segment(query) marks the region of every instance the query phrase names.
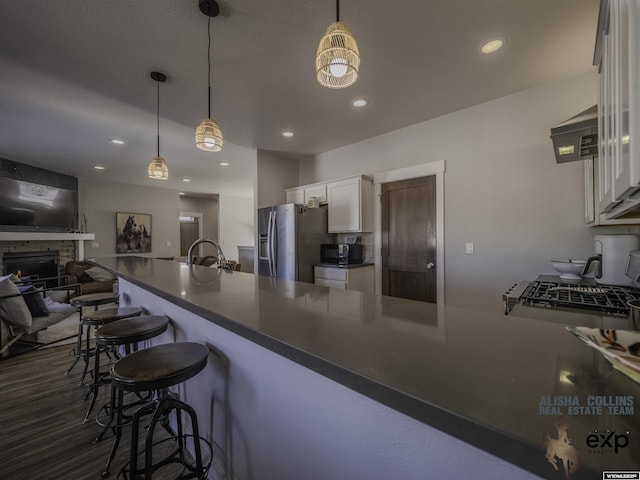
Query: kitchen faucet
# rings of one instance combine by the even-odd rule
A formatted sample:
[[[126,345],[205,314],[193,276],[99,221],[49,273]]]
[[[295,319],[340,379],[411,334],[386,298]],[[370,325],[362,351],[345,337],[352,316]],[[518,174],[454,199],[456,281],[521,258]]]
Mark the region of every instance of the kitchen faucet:
[[[208,243],[214,246],[216,249],[219,267],[225,269],[230,269],[230,265],[225,256],[221,248],[218,243],[210,239],[202,238],[197,240],[189,247],[187,255],[187,264],[192,266],[193,262],[192,252],[195,247],[202,243]]]

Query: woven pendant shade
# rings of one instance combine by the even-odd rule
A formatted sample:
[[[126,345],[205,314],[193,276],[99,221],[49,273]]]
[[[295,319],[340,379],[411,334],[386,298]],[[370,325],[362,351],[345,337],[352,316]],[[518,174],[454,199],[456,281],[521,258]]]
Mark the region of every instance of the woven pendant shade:
[[[356,82],[360,65],[360,57],[358,48],[352,33],[344,23],[338,21],[329,25],[325,34],[320,41],[316,57],[316,71],[318,83],[328,88],[335,89],[345,88]]]
[[[148,167],[148,178],[162,180],[168,180],[168,167],[163,157],[160,156],[159,110],[160,106],[160,93],[159,86],[166,81],[166,76],[162,73],[154,71],[155,72],[151,72],[150,76],[157,84],[157,113],[156,117],[157,123],[157,155],[153,158]]]
[[[152,179],[164,180],[168,180],[168,167],[163,157],[154,157],[149,164],[148,169],[148,177]]]
[[[222,150],[223,146],[223,139],[221,130],[217,122],[210,118],[204,118],[196,128],[195,137],[195,143],[198,148],[206,151],[217,152]]]
[[[212,152],[220,152],[223,148],[223,139],[222,132],[217,122],[211,118],[211,22],[211,18],[218,16],[220,9],[216,0],[199,0],[199,5],[200,11],[208,17],[207,31],[208,41],[207,57],[208,73],[208,117],[202,120],[195,130],[195,143],[196,147],[202,150]]]

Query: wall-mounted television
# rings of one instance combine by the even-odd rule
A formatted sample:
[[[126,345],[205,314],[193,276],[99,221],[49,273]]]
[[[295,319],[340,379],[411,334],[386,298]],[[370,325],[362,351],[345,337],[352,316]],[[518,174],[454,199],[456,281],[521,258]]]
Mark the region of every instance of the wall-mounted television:
[[[78,222],[78,178],[4,159],[1,159],[0,170],[0,231],[36,231],[65,232],[76,231]]]

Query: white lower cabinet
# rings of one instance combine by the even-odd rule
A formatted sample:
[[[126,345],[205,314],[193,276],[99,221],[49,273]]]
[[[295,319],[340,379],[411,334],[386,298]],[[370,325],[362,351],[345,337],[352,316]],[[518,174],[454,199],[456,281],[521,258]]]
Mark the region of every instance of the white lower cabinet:
[[[346,268],[341,267],[319,266],[314,266],[314,283],[318,285],[351,290],[355,290],[368,293],[374,293],[374,269],[372,264],[367,266]]]

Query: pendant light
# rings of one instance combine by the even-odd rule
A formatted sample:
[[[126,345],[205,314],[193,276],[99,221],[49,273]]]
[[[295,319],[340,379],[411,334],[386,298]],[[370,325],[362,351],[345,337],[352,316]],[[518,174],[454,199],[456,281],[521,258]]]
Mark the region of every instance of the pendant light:
[[[319,44],[316,57],[316,73],[318,82],[327,88],[336,89],[346,88],[356,82],[360,65],[359,51],[355,40],[350,30],[344,23],[340,22],[339,5],[339,0],[336,0],[336,22],[332,23],[327,29]]]
[[[199,7],[202,13],[208,16],[208,51],[208,117],[202,120],[196,129],[195,136],[195,143],[198,148],[206,151],[217,152],[222,150],[223,146],[223,139],[221,130],[217,122],[211,118],[211,63],[210,59],[211,53],[211,36],[210,29],[211,17],[216,17],[219,13],[219,4],[214,0],[199,0]]]
[[[160,156],[160,146],[159,123],[159,89],[160,83],[164,83],[166,80],[166,76],[159,72],[154,71],[149,75],[153,80],[157,82],[157,156],[155,156],[149,164],[148,169],[148,177],[152,179],[167,180],[168,178],[168,168],[164,158]]]

